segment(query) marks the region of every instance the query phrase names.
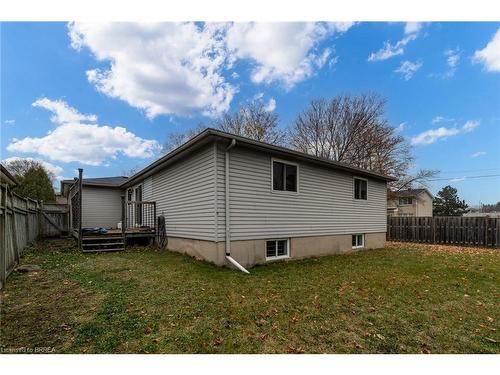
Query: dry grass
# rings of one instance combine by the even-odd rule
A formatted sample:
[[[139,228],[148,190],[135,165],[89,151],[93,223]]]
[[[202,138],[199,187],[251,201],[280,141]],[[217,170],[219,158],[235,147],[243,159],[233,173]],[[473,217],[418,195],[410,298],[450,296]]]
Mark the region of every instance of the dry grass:
[[[37,263],[44,269],[38,273],[25,274],[13,273],[2,293],[0,343],[4,352],[21,347],[52,347],[59,353],[396,353],[499,353],[499,299],[500,253],[496,251],[390,243],[386,249],[297,261],[276,263],[253,268],[249,275],[218,267],[175,253],[140,247],[124,253],[83,254],[76,251],[70,242],[39,242],[23,259],[23,263]]]

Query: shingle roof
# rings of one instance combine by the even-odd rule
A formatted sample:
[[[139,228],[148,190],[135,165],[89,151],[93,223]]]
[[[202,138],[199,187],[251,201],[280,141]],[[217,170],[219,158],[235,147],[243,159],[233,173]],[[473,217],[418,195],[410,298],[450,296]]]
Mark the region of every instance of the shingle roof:
[[[423,188],[418,188],[416,189],[409,189],[397,191],[394,192],[395,195],[399,197],[403,197],[416,196],[423,192],[425,192],[431,196],[432,198],[432,195],[427,189]]]
[[[128,177],[124,176],[116,176],[112,177],[92,178],[83,178],[82,183],[84,184],[82,185],[93,186],[98,186],[117,187],[121,186],[123,183],[127,181]],[[63,180],[62,183],[71,183],[75,182],[75,180]]]
[[[203,131],[179,147],[144,168],[129,178],[123,187],[128,186],[141,177],[154,173],[164,163],[171,161],[180,154],[210,137],[214,137],[220,139],[235,140],[239,143],[258,148],[284,154],[332,168],[358,174],[364,176],[371,177],[388,181],[395,181],[395,178],[375,172],[351,166],[343,163],[330,160],[307,154],[283,147],[270,144],[254,140],[249,138],[236,135],[211,128],[208,128]]]

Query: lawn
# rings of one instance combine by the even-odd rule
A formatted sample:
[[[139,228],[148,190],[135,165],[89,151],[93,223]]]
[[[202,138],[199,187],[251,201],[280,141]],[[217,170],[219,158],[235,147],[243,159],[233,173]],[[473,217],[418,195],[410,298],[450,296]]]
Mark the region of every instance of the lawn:
[[[253,268],[248,275],[195,260],[181,254],[149,248],[137,248],[121,253],[81,254],[74,248],[71,241],[54,240],[38,242],[22,259],[22,264],[39,264],[43,270],[36,273],[12,273],[1,296],[1,316],[0,349],[5,352],[23,348],[49,347],[55,353],[398,353],[500,353],[499,300],[500,252],[493,250],[474,250],[401,244],[392,244],[384,249],[298,261],[278,262]]]

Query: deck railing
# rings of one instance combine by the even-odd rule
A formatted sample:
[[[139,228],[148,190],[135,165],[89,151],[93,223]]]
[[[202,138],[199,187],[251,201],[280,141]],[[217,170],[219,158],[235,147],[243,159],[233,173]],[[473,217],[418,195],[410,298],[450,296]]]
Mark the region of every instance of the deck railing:
[[[146,231],[156,231],[156,202],[144,201],[124,201],[122,217],[122,230],[125,231],[129,230]]]

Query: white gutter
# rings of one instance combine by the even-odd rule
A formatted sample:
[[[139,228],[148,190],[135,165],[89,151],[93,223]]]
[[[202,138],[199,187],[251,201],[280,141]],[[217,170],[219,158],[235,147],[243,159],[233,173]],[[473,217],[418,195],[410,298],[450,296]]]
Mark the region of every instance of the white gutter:
[[[241,271],[245,273],[250,273],[234,259],[230,256],[231,250],[231,239],[230,216],[230,179],[229,156],[229,152],[236,144],[236,139],[233,138],[230,144],[225,151],[225,224],[226,228],[225,239],[225,255],[227,260],[237,268]]]

